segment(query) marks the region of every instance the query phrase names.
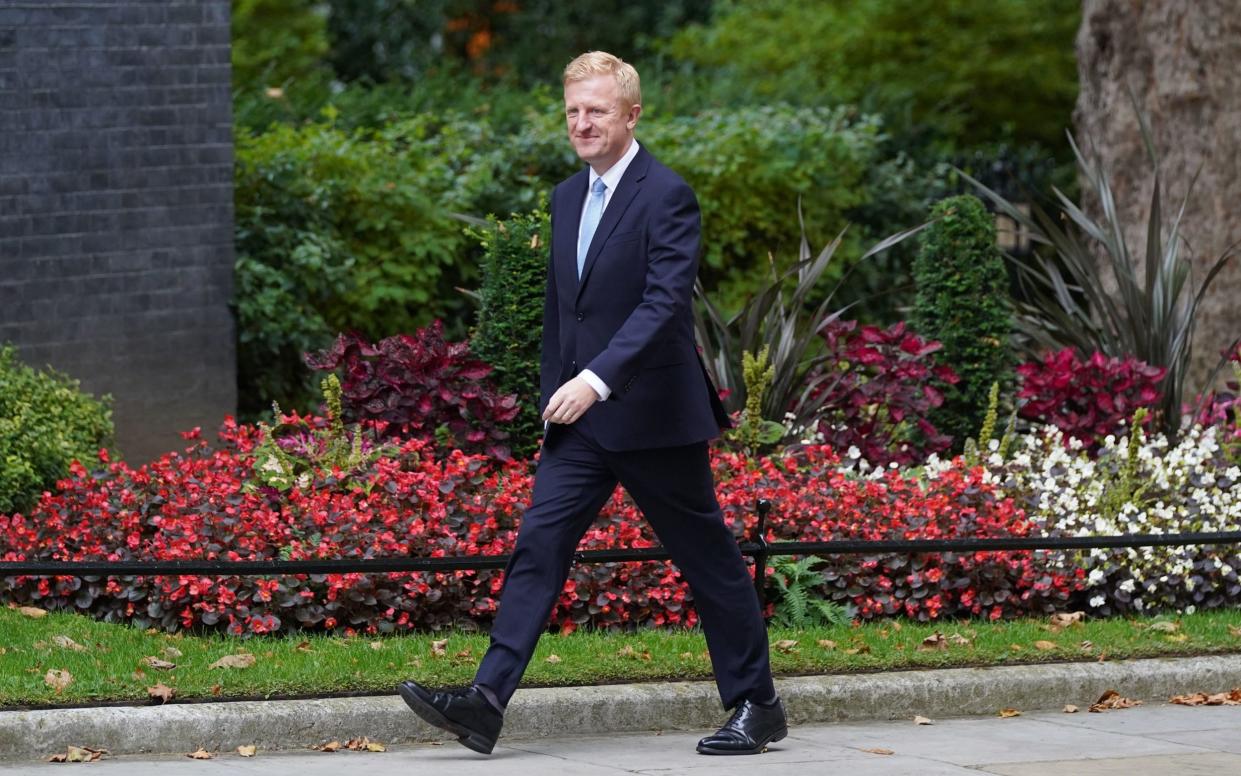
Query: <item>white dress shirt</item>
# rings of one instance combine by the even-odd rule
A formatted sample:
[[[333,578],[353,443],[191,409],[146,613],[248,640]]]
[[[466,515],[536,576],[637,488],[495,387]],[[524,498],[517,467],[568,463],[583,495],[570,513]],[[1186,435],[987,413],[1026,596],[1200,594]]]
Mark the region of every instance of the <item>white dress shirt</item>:
[[[589,177],[586,196],[583,200],[582,211],[583,217],[589,198],[589,193],[597,179],[602,178],[605,186],[604,202],[600,217],[605,212],[615,190],[628,167],[639,151],[639,145],[635,138],[631,143],[628,149],[619,161],[601,175],[597,174],[593,168],[589,168]],[[579,374],[595,391],[601,400],[606,400],[611,392],[611,388],[589,369],[583,369]],[[579,229],[578,242],[580,245],[581,233],[581,224],[584,219],[579,218]]]

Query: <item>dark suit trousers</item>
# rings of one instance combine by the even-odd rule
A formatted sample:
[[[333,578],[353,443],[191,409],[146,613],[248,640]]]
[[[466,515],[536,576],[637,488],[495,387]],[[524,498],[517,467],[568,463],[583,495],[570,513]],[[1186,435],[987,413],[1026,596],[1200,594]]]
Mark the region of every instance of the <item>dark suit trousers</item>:
[[[497,619],[492,627],[490,646],[479,667],[475,682],[490,688],[505,705],[515,691],[566,580],[575,549],[619,481],[633,498],[690,586],[709,649],[717,685],[725,709],[748,699],[763,701],[775,696],[770,669],[767,638],[753,583],[731,531],[725,526],[714,490],[706,441],[685,446],[622,452],[601,449],[590,430],[589,411],[573,425],[551,428],[536,471],[532,501],[521,523],[514,553],[507,568]]]

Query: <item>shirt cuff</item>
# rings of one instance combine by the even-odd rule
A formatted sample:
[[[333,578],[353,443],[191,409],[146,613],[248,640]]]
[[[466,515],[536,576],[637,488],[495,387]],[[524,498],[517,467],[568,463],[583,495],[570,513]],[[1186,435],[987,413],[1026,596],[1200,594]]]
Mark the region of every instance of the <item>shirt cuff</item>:
[[[589,384],[599,397],[600,400],[607,400],[611,392],[611,390],[598,376],[588,369],[584,369],[577,375]]]

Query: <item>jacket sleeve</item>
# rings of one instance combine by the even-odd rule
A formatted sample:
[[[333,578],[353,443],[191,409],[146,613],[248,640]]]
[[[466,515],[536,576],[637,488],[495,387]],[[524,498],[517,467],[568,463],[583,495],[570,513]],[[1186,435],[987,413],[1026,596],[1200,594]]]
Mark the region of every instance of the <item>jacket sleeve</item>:
[[[688,185],[679,180],[666,190],[652,212],[647,241],[647,267],[643,297],[603,350],[586,367],[613,389],[611,396],[618,399],[623,392],[615,390],[641,369],[648,353],[662,342],[680,316],[688,314],[697,272],[700,240],[700,211],[695,195]]]

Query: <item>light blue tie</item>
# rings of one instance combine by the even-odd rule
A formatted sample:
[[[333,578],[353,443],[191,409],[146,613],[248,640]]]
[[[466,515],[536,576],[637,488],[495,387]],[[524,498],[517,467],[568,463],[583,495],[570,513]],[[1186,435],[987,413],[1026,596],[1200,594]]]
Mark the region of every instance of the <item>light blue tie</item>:
[[[577,268],[579,281],[581,278],[585,261],[593,236],[600,220],[604,205],[606,185],[601,178],[597,178],[591,189],[591,194],[582,218],[581,233],[579,241],[577,256]]]

